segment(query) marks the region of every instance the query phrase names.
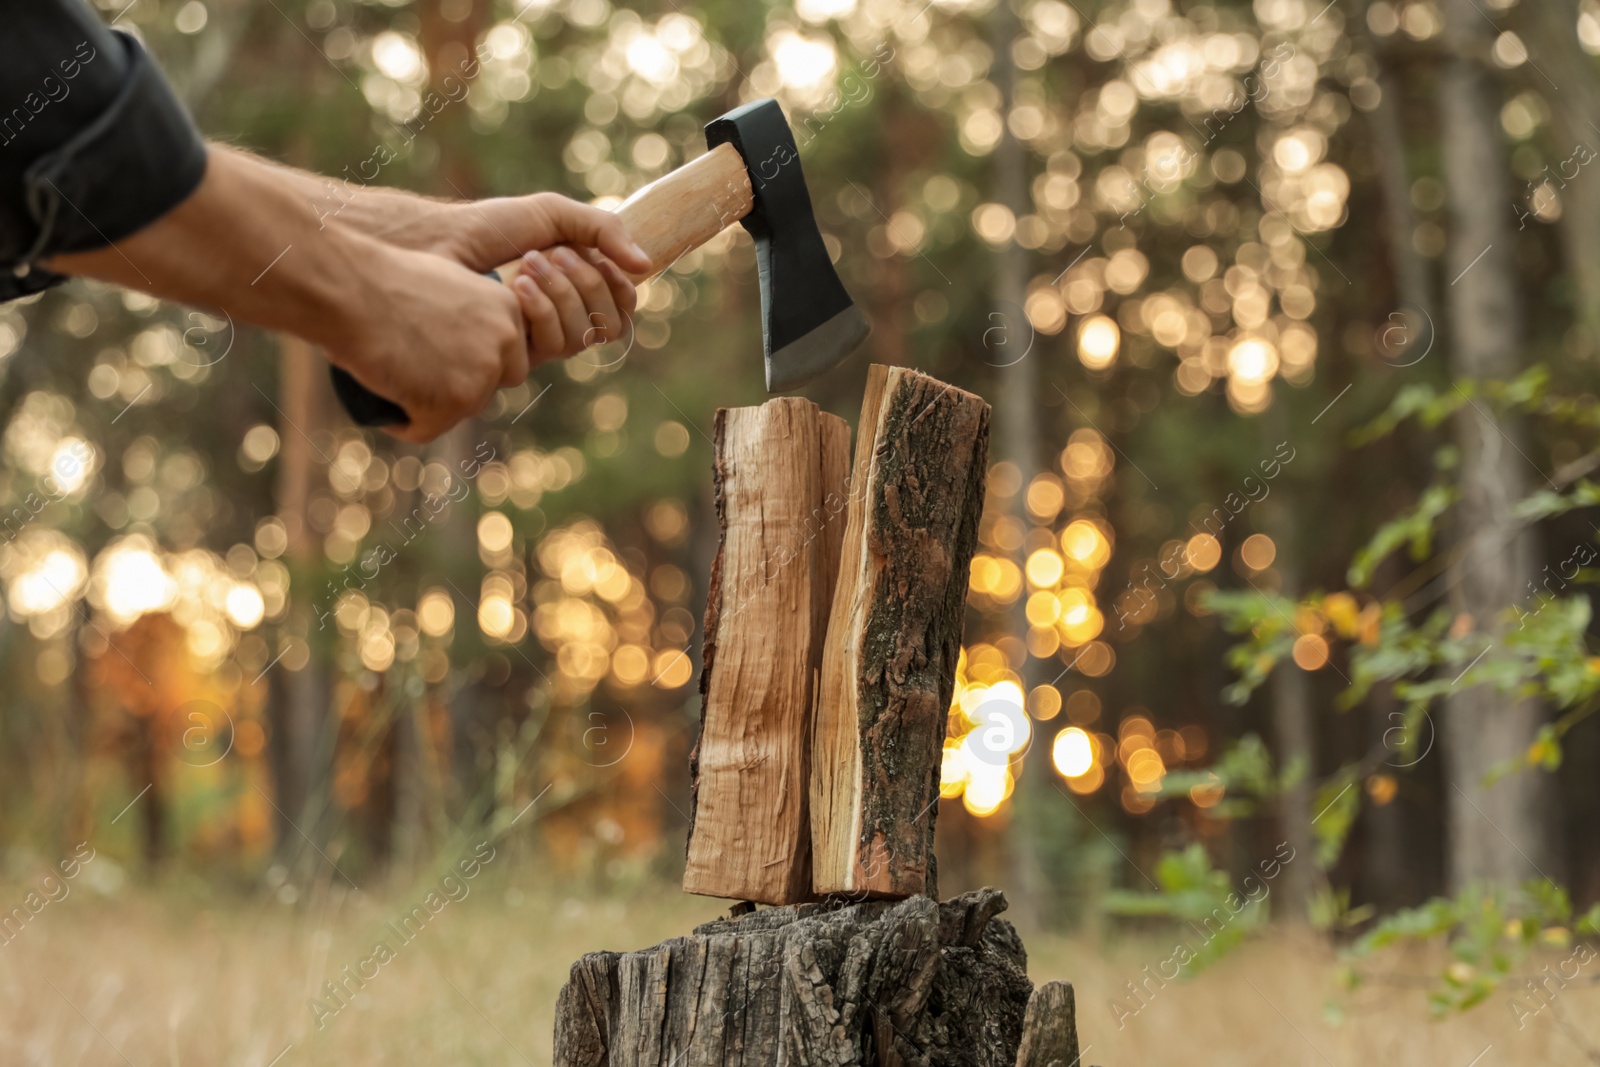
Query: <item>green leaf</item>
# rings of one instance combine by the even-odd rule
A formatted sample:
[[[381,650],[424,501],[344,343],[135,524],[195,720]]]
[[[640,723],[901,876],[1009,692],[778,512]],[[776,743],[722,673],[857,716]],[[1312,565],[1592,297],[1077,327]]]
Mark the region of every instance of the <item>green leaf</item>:
[[[1328,870],[1337,859],[1347,836],[1360,810],[1360,789],[1352,774],[1338,777],[1324,784],[1318,793],[1315,804],[1317,813],[1312,826],[1317,843],[1316,861],[1320,869]]]
[[[1353,587],[1364,588],[1369,584],[1377,566],[1400,546],[1409,542],[1411,559],[1420,561],[1430,553],[1435,520],[1460,496],[1455,487],[1436,483],[1424,491],[1415,506],[1386,523],[1377,530],[1366,546],[1357,552],[1349,569],[1348,579]]]
[[[1512,507],[1512,516],[1528,521],[1536,521],[1563,514],[1578,508],[1600,505],[1600,486],[1587,480],[1580,480],[1570,492],[1565,494],[1552,490],[1541,490],[1533,493]]]

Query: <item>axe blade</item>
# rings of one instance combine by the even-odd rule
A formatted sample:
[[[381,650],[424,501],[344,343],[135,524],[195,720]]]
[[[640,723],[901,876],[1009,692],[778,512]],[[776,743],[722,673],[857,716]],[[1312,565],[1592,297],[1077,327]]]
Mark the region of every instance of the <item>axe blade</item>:
[[[753,208],[740,222],[755,240],[761,293],[766,385],[769,393],[794,390],[842,362],[870,332],[869,324],[840,281],[817,226],[791,128],[775,99],[763,99],[741,106],[710,122],[705,129],[708,149],[731,142],[744,160],[753,192]]]

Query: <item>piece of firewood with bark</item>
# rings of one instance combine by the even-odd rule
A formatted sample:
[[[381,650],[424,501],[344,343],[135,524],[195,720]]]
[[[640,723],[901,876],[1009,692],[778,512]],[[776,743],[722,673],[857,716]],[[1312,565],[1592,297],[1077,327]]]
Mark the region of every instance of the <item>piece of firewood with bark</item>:
[[[1035,990],[1026,975],[1026,952],[1012,925],[996,916],[1007,906],[1002,892],[986,888],[939,904],[924,896],[849,904],[839,900],[770,909],[704,924],[692,933],[638,952],[591,952],[575,963],[557,1001],[554,1049],[555,1067],[952,1067],[1079,1067],[1070,985],[1051,982]]]
[[[718,409],[714,434],[714,485],[720,536],[705,615],[701,731],[691,762],[691,824],[683,887],[691,893],[772,904],[798,903],[812,898],[808,804],[812,710],[844,531],[850,433],[847,423],[801,398],[779,398],[757,407]]]
[[[873,366],[869,376],[857,438],[843,551],[823,656],[812,751],[811,800],[813,888],[820,894],[842,893],[889,897],[937,894],[933,842],[943,742],[960,648],[964,609],[985,484],[990,408],[981,398],[906,368]]]

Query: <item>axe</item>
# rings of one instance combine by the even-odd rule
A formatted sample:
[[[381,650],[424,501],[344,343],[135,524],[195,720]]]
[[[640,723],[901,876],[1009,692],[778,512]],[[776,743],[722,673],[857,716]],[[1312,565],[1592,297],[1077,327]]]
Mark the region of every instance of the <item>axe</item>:
[[[840,363],[868,334],[870,327],[838,278],[817,227],[790,126],[775,100],[763,99],[736,108],[705,126],[708,152],[637,191],[616,209],[633,239],[648,253],[658,273],[738,220],[754,238],[758,257],[767,391],[780,392],[795,389]],[[356,423],[366,426],[402,425],[409,419],[401,407],[369,390],[342,368],[331,369],[335,391]],[[521,268],[520,258],[488,273],[509,285]]]

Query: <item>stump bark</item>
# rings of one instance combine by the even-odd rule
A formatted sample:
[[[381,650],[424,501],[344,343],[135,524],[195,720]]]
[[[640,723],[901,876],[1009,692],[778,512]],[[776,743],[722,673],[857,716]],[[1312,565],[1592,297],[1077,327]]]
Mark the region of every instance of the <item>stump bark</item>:
[[[1071,983],[1054,981],[1038,987],[1030,998],[1024,1022],[1022,1042],[1017,1054],[1016,1067],[1074,1067],[1079,1063],[1080,1055],[1075,1015],[1075,995]]]
[[[576,962],[557,1002],[554,1063],[559,1067],[984,1067],[1075,1067],[1078,1056],[1070,986],[1052,982],[1035,992],[1026,975],[1026,952],[1012,925],[996,916],[1007,906],[1002,892],[986,888],[939,904],[922,895],[898,902],[826,902],[762,910],[702,925],[690,934],[638,952],[592,952]],[[1017,1058],[1024,1045],[1030,1059]]]

